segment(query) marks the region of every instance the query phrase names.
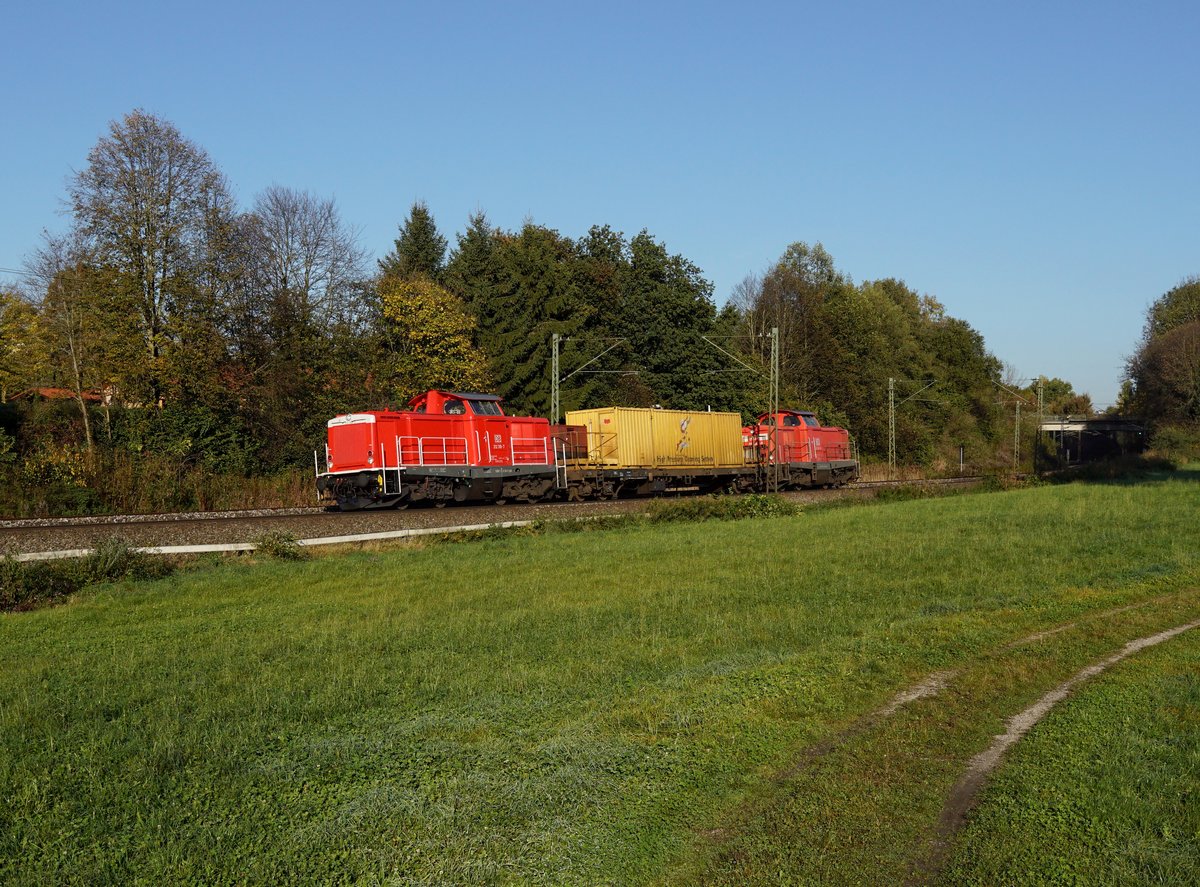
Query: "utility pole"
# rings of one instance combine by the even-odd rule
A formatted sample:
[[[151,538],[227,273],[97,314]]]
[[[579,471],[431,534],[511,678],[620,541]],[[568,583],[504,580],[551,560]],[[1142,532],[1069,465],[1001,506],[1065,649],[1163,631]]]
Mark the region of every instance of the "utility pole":
[[[1020,431],[1021,409],[1021,402],[1019,399],[1016,403],[1015,415],[1014,438],[1014,472],[1019,471],[1020,451]]]
[[[556,331],[552,336],[552,381],[551,404],[551,414],[550,418],[551,424],[557,424],[560,411],[560,380],[559,349],[561,337]]]
[[[1043,441],[1044,407],[1044,382],[1043,378],[1039,376],[1037,387],[1037,434],[1035,438],[1035,445],[1033,457],[1033,470],[1036,475],[1038,471],[1038,467],[1039,455]]]
[[[1013,456],[1014,464],[1014,471],[1016,471],[1019,465],[1020,449],[1020,415],[1022,403],[1030,403],[1021,394],[1000,383],[993,380],[993,384],[1002,390],[1014,396],[1016,406],[1015,411],[1014,444]],[[997,402],[1003,407],[1003,399]],[[1041,387],[1039,383],[1039,396]]]
[[[779,327],[772,327],[769,334],[770,342],[770,357],[767,410],[773,420],[768,425],[767,439],[770,452],[774,455],[776,440],[775,422],[780,406],[780,392],[781,384]],[[762,367],[751,365],[737,355],[732,353],[707,336],[700,337],[716,350],[740,366],[728,372],[749,372],[762,375]],[[778,460],[772,457],[764,468],[764,478],[768,491],[778,491],[780,470]],[[759,451],[759,441],[755,440],[755,452]],[[755,334],[755,338],[762,338],[765,334]]]
[[[895,464],[896,460],[895,443],[895,379],[889,376],[888,383],[889,417],[888,422],[888,480],[895,480]]]
[[[896,463],[895,423],[897,407],[915,399],[920,394],[937,383],[937,379],[931,379],[907,397],[897,403],[895,397],[895,379],[889,376],[888,383],[888,398],[889,410],[888,433],[888,445],[889,479],[895,479]],[[936,401],[924,401],[926,402],[937,403]]]
[[[564,337],[557,333],[553,333],[551,338],[552,356],[551,413],[551,423],[557,424],[561,411],[561,383],[568,380],[578,373],[595,374],[637,375],[637,371],[621,370],[587,370],[586,368],[597,362],[602,357],[620,345],[625,343],[625,339],[606,340],[613,342],[589,360],[565,376],[560,378],[560,346],[562,342],[570,341],[570,337]]]
[[[780,371],[779,332],[777,326],[771,328],[771,362],[769,388],[769,409],[771,413],[771,421],[769,428],[770,451],[772,455],[768,469],[768,489],[772,492],[777,492],[779,483],[779,456],[776,446],[778,437],[777,433],[778,413],[780,406]]]

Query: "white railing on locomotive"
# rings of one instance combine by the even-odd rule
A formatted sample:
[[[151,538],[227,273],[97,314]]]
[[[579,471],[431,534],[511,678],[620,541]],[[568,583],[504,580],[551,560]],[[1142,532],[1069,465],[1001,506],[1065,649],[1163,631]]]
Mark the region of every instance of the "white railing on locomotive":
[[[548,465],[553,464],[554,460],[551,448],[551,438],[525,438],[511,437],[510,442],[510,457],[513,465]]]
[[[381,444],[379,448],[382,488],[382,492],[384,496],[393,495],[399,495],[401,488],[399,465],[398,459],[396,466],[392,466],[390,472],[387,462],[387,457],[386,448]],[[395,475],[395,490],[389,489],[389,483],[390,475]]]
[[[313,450],[315,475],[319,477],[320,475],[330,473],[330,452],[328,443],[325,443],[323,449],[323,460],[320,450]]]
[[[398,463],[401,467],[418,466],[465,465],[469,463],[469,453],[467,439],[459,437],[434,437],[398,436]]]
[[[567,486],[567,479],[566,475],[567,465],[567,442],[551,438],[550,442],[553,449],[554,458],[555,480],[555,485],[557,489],[565,489]]]

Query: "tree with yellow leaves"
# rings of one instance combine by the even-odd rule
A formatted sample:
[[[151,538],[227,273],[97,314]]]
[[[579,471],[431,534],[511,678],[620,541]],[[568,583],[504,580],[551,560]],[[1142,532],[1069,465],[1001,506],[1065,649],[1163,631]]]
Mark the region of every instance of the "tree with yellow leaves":
[[[466,391],[486,390],[492,383],[488,375],[486,356],[473,343],[474,319],[457,296],[425,278],[402,279],[386,275],[378,284],[387,353],[383,361],[391,390],[403,401],[432,388]]]
[[[0,403],[6,403],[9,396],[24,387],[35,384],[38,380],[45,359],[37,333],[38,317],[37,310],[14,290],[0,287]]]

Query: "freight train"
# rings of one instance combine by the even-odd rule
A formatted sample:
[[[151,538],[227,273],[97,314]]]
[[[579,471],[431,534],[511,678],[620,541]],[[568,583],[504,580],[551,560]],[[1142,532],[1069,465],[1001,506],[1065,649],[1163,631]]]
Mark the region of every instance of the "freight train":
[[[328,420],[325,453],[313,453],[319,495],[344,510],[409,506],[416,503],[487,502],[602,499],[673,492],[735,492],[838,486],[858,478],[858,467],[846,429],[821,426],[812,412],[787,410],[760,415],[755,425],[743,426],[739,413],[612,407],[568,412],[565,424],[555,425],[542,418],[507,415],[496,395],[431,390],[412,399],[406,409],[351,413]]]

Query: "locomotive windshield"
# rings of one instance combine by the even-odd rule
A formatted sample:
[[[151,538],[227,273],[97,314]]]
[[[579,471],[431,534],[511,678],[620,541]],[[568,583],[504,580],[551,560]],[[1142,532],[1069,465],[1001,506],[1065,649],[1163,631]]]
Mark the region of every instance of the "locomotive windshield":
[[[499,402],[494,400],[482,400],[472,399],[467,402],[469,402],[473,413],[477,415],[498,416],[503,415]]]

